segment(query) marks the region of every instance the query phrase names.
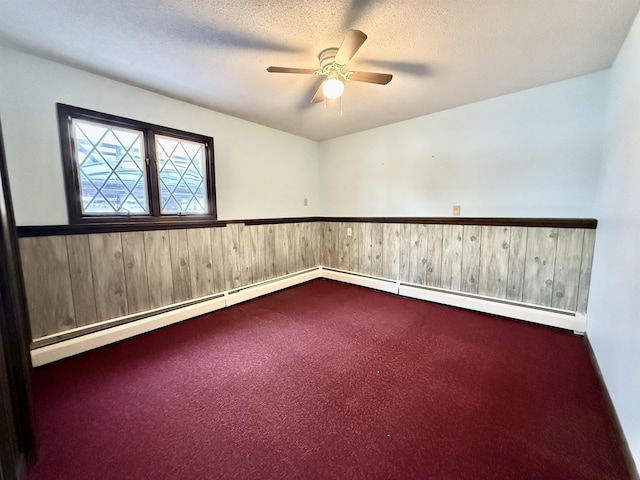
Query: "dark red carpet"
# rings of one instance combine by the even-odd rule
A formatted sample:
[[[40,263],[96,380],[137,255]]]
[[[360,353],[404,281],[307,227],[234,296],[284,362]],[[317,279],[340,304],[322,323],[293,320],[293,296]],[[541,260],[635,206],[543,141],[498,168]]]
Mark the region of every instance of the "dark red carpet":
[[[37,369],[34,376],[35,409],[40,448],[40,461],[29,471],[29,479],[561,479],[629,479],[583,338],[557,330],[431,304],[325,280],[318,280]]]

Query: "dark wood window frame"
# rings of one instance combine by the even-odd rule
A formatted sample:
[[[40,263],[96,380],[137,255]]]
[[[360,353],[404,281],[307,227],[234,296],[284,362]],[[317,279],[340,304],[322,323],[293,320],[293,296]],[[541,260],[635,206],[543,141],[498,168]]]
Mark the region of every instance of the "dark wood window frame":
[[[86,109],[59,103],[57,109],[67,205],[70,225],[96,224],[118,226],[135,224],[141,227],[145,225],[163,225],[167,228],[185,226],[192,224],[200,225],[217,222],[213,137],[201,135]],[[73,119],[90,121],[106,125],[143,131],[147,167],[146,174],[147,192],[150,214],[115,215],[86,215],[82,211],[79,176],[75,158],[75,147],[71,127]],[[160,214],[160,196],[156,156],[155,135],[162,135],[193,142],[203,143],[205,147],[207,205],[209,214]]]

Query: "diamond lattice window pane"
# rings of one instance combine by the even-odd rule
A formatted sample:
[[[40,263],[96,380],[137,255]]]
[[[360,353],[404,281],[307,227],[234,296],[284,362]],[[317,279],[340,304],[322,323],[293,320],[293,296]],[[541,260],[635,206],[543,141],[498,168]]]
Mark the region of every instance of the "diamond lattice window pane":
[[[162,136],[156,136],[156,150],[158,161],[160,196],[162,201],[161,214],[199,214],[208,213],[206,190],[204,186],[206,169],[205,156],[205,144],[193,142]]]
[[[125,129],[74,119],[73,126],[75,145],[75,153],[79,174],[83,213],[91,215],[136,214],[144,214],[149,213],[145,166],[145,157],[143,135],[141,131]]]

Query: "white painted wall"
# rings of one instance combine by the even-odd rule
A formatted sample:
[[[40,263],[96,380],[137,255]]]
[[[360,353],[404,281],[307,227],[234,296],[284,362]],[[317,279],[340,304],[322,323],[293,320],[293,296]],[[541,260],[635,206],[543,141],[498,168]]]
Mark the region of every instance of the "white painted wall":
[[[68,224],[55,104],[59,102],[214,137],[218,219],[267,218],[319,215],[318,174],[318,143],[163,96],[138,88],[0,46],[0,114],[17,225]],[[303,207],[303,198],[309,198],[309,207]]]
[[[601,72],[520,92],[322,142],[320,146],[320,187],[324,216],[452,216],[452,205],[461,205],[462,216],[499,217],[593,217],[596,188],[602,153],[602,140],[608,72]]]
[[[594,198],[601,155],[602,123],[607,75],[606,71],[323,142],[318,143],[114,81],[0,46],[0,115],[18,225],[67,224],[55,104],[61,102],[215,137],[216,182],[219,219],[229,219],[322,215],[399,216],[450,216],[453,204],[462,204],[462,216],[585,217],[594,216]],[[309,207],[303,207],[303,198],[309,198]]]
[[[605,138],[603,169],[598,193],[597,216],[599,220],[588,312],[588,325],[587,332],[637,465],[640,465],[640,250],[638,246],[640,233],[640,14],[634,24],[611,70],[611,82]]]

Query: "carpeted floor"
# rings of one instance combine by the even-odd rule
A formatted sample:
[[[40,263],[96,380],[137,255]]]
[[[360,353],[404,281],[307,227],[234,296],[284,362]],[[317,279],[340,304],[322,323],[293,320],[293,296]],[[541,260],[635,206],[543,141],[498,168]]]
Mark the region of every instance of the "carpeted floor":
[[[561,479],[629,479],[583,339],[568,332],[427,303],[326,280],[317,280],[280,292],[37,369],[34,375],[35,410],[40,450],[39,462],[29,470],[29,479]]]

